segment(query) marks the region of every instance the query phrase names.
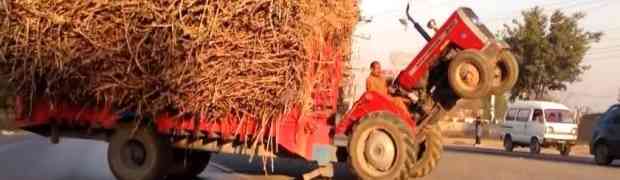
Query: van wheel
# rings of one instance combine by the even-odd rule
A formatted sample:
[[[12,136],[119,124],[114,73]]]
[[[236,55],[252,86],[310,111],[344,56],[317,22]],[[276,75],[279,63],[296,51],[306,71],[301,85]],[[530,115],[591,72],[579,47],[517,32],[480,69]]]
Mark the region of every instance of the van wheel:
[[[154,130],[148,127],[137,127],[133,124],[124,124],[119,126],[116,132],[111,136],[108,148],[108,162],[111,170],[115,177],[120,180],[160,180],[166,177],[172,157],[172,148],[164,139],[158,136]]]
[[[571,146],[567,144],[563,144],[562,146],[561,144],[560,150],[560,154],[563,156],[569,156],[572,148]]]
[[[517,82],[518,76],[519,67],[515,57],[511,52],[507,50],[503,50],[499,55],[498,59],[493,66],[493,81],[491,91],[492,94],[500,95],[512,88]]]
[[[467,99],[476,99],[489,94],[492,84],[493,76],[491,67],[480,52],[473,50],[465,50],[458,53],[451,61],[448,68],[448,77],[449,83],[452,89],[457,96]]]
[[[533,154],[540,154],[541,150],[541,144],[539,142],[538,138],[532,138],[529,147],[530,145],[530,153]]]
[[[597,143],[594,150],[595,150],[594,154],[595,158],[594,157],[596,164],[601,165],[610,165],[613,160],[611,156],[609,154],[609,150],[608,146],[604,143]]]
[[[395,179],[402,180],[409,179],[409,174],[416,161],[417,147],[414,142],[410,129],[397,117],[388,113],[379,112],[370,114],[364,118],[354,127],[348,147],[349,156],[348,161],[349,166],[359,179],[366,180],[382,179],[395,180]]]
[[[509,152],[513,152],[514,148],[514,145],[512,139],[510,135],[506,135],[503,142],[503,145],[505,149],[505,151]]]

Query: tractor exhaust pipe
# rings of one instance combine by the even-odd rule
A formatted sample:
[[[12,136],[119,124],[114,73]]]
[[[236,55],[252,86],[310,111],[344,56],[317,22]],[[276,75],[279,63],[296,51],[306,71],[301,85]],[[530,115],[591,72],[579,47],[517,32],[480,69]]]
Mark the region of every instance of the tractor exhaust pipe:
[[[406,7],[406,14],[409,21],[413,23],[415,28],[421,35],[425,40],[430,41],[431,39],[431,37],[429,35],[418,22],[414,20],[410,14],[410,4],[408,3]]]

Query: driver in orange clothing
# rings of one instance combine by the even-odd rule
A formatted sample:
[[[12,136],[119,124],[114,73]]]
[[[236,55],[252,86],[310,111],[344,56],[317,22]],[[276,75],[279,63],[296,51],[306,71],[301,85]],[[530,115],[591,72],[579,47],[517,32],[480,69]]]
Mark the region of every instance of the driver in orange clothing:
[[[371,70],[370,76],[367,78],[366,83],[366,91],[374,91],[387,96],[389,95],[389,91],[388,89],[386,80],[381,69],[381,64],[377,61],[373,61],[370,66]]]
[[[370,76],[367,78],[366,83],[366,91],[374,91],[384,95],[391,98],[391,99],[398,107],[402,109],[408,114],[409,114],[408,108],[407,107],[403,98],[395,97],[391,96],[389,93],[388,85],[386,80],[382,72],[380,63],[377,61],[373,61],[370,66],[371,70]]]

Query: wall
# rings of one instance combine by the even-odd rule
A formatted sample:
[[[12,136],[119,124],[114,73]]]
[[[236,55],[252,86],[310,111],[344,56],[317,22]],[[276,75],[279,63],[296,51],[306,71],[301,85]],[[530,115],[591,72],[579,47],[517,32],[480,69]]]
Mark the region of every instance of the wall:
[[[599,117],[603,114],[599,113],[596,113],[598,114],[589,114],[585,115],[580,119],[578,131],[578,141],[581,143],[589,143],[592,137],[592,131],[594,127],[598,121]]]

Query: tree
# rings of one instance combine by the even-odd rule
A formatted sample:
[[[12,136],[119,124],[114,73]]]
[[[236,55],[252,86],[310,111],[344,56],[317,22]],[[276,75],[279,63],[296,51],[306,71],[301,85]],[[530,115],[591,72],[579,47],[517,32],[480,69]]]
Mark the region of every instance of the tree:
[[[580,12],[569,15],[567,15],[559,10],[555,10],[550,17],[544,14],[544,9],[539,7],[534,8],[523,11],[521,20],[514,19],[512,26],[505,24],[505,31],[502,35],[504,40],[510,45],[519,63],[520,76],[512,92],[511,100],[518,98],[525,99],[542,99],[551,91],[559,91],[566,90],[567,84],[573,83],[580,80],[579,76],[589,69],[589,66],[582,64],[583,60],[592,43],[598,42],[604,33],[600,32],[594,32],[586,31],[579,25],[579,21],[583,19],[586,14]]]

